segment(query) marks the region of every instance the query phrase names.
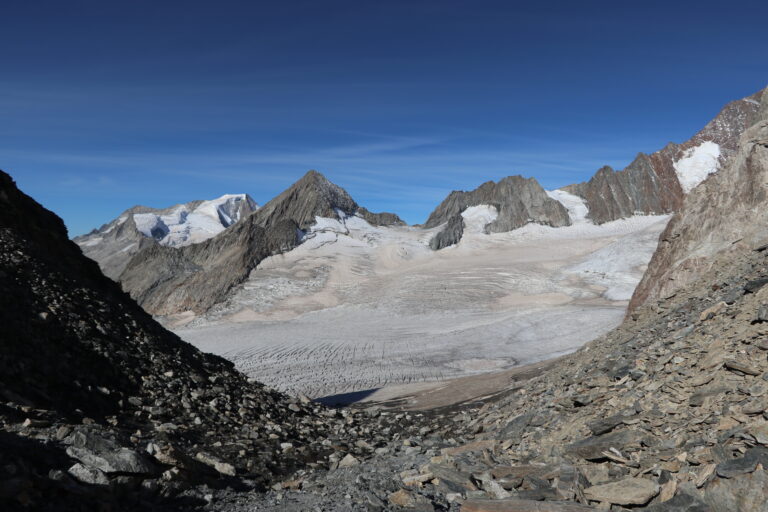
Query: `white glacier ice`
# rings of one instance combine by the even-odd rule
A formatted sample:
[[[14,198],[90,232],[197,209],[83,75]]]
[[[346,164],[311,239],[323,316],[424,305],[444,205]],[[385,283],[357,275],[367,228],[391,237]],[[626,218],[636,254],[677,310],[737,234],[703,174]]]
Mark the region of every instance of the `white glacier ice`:
[[[549,197],[558,201],[567,209],[572,224],[590,223],[590,222],[587,218],[588,208],[583,198],[573,194],[557,189],[558,190],[546,191],[546,193]]]

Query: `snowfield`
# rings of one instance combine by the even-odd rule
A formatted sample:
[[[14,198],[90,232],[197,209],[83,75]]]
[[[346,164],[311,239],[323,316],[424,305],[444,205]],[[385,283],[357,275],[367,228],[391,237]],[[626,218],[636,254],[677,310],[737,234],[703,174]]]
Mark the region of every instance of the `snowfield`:
[[[185,205],[180,205],[167,214],[149,213],[142,213],[134,214],[133,218],[137,228],[144,236],[156,238],[161,245],[180,246],[201,242],[218,234],[239,220],[239,205],[247,199],[245,194],[227,194],[216,199],[204,201],[191,210]]]
[[[688,193],[705,179],[708,175],[717,171],[719,166],[720,147],[717,143],[710,141],[706,141],[695,147],[686,150],[682,158],[673,164],[676,173],[684,193]]]
[[[203,318],[187,313],[164,320],[178,335],[203,350],[227,357],[247,374],[277,389],[317,397],[410,383],[439,380],[512,367],[567,353],[621,323],[628,300],[655,248],[668,216],[640,216],[596,226],[587,220],[583,201],[560,190],[549,194],[565,204],[575,224],[558,229],[532,224],[508,233],[483,234],[484,226],[495,219],[496,208],[485,205],[465,210],[465,235],[459,244],[437,252],[430,251],[428,241],[438,231],[409,227],[373,227],[359,217],[319,218],[296,250],[264,260],[240,289]]]

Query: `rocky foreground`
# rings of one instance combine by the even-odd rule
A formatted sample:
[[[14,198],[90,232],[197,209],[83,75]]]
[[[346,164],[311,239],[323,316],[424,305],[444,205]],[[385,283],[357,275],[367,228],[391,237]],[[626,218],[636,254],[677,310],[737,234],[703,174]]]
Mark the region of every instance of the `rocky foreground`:
[[[0,173],[0,440],[0,504],[7,510],[118,510],[192,508],[199,502],[179,494],[197,485],[262,490],[300,469],[323,468],[371,454],[379,438],[390,440],[419,427],[395,415],[369,416],[325,408],[306,399],[288,397],[246,379],[229,361],[200,352],[160,326],[70,241],[61,220],[18,190],[8,174]]]

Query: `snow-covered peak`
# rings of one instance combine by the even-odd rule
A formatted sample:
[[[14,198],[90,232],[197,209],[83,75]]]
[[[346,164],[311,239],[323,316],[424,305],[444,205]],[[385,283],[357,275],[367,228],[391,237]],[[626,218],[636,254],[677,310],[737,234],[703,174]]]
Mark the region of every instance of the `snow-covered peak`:
[[[241,205],[251,199],[245,194],[227,194],[213,200],[203,201],[200,205],[196,207],[192,213],[200,215],[205,215],[211,218],[219,220],[224,227],[228,227],[236,222],[240,220],[241,210]],[[260,208],[256,203],[252,203],[252,211]]]
[[[719,166],[720,146],[714,142],[710,141],[705,141],[698,145],[685,151],[683,157],[679,160],[674,162],[673,166],[684,193],[688,193],[706,178],[708,175],[717,171]]]
[[[583,198],[560,189],[556,189],[558,190],[546,191],[546,193],[549,197],[561,203],[567,210],[572,224],[579,224],[591,222],[587,218],[588,208]]]
[[[260,207],[245,194],[227,194],[215,199],[187,205],[180,205],[171,209],[155,213],[139,213],[132,215],[138,230],[146,236],[154,238],[163,245],[174,246],[181,246],[201,242],[218,234],[241,219],[242,212],[254,211]]]

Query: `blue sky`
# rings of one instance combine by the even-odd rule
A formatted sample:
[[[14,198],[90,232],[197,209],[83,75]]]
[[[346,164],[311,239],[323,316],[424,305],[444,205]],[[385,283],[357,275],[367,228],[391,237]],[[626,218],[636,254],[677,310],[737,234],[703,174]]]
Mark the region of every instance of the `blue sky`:
[[[485,181],[517,173],[535,177],[548,189],[584,180],[604,163],[621,169],[640,151],[652,152],[670,141],[684,141],[705,124],[728,101],[751,94],[768,84],[768,2],[632,2],[585,2],[405,1],[156,2],[52,1],[5,2],[0,13],[0,164],[25,191],[63,217],[74,236],[108,221],[135,203],[159,207],[229,193],[247,192],[263,204],[312,168],[320,170],[368,209],[394,211],[412,223],[423,222],[431,209],[452,189],[471,189]]]

